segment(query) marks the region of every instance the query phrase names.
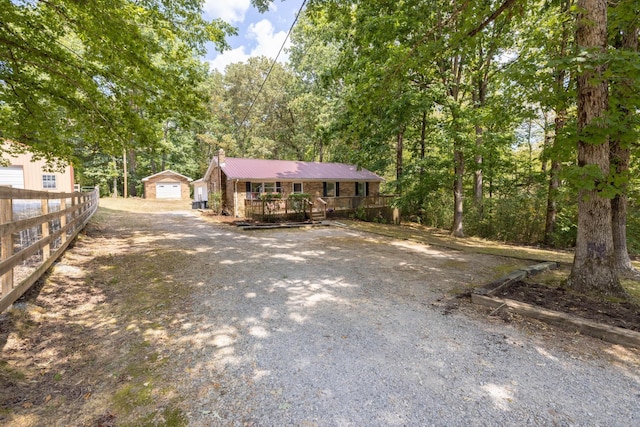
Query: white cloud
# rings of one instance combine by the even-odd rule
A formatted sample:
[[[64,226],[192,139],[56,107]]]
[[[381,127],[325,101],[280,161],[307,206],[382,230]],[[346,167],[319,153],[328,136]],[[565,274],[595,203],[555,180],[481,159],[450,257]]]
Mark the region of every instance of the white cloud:
[[[234,63],[241,62],[245,62],[251,56],[245,53],[245,49],[244,45],[239,47],[225,52],[217,55],[215,59],[208,61],[209,63],[210,69],[215,69],[223,73],[227,65]]]
[[[206,0],[203,6],[203,10],[213,18],[220,18],[231,24],[240,23],[244,21],[246,12],[250,9],[250,0]]]
[[[257,41],[257,45],[252,51],[251,55],[256,56],[263,55],[274,59],[286,37],[286,32],[282,31],[274,33],[274,27],[270,21],[265,18],[257,23],[249,25],[247,38],[253,39]],[[279,58],[279,61],[283,62],[282,55],[285,55],[284,50]]]
[[[215,59],[209,61],[210,68],[223,72],[226,66],[232,63],[245,62],[250,56],[265,56],[272,59],[276,57],[281,46],[286,37],[286,32],[282,31],[275,33],[274,27],[269,20],[265,19],[258,22],[250,24],[247,30],[246,38],[250,40],[255,40],[256,45],[248,54],[244,45],[218,55]],[[283,63],[288,61],[288,54],[284,49],[278,58],[279,62]],[[285,48],[290,46],[290,42],[288,39]]]

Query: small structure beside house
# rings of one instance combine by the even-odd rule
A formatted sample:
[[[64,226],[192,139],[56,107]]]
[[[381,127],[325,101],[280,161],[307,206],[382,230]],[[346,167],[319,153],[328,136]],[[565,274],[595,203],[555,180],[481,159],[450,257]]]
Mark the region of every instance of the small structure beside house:
[[[200,178],[201,179],[196,180],[191,183],[193,187],[193,196],[194,202],[199,204],[204,206],[201,207],[206,207],[208,200],[208,186],[204,179]]]
[[[166,170],[141,179],[144,184],[144,195],[146,199],[173,199],[186,200],[190,199],[190,183],[192,179],[188,177],[171,170]]]
[[[5,164],[0,166],[0,186],[9,186],[15,188],[40,191],[61,192],[69,193],[74,192],[74,169],[69,163],[61,169],[55,168],[52,169],[45,159],[35,159],[33,155],[25,145],[23,152],[17,154],[14,149],[12,151],[10,145],[17,145],[19,143],[3,140],[1,148],[2,152],[1,156]]]
[[[330,163],[234,158],[226,157],[224,150],[220,150],[218,156],[213,158],[203,179],[210,193],[220,193],[222,201],[222,208],[230,215],[237,217],[247,217],[253,202],[260,201],[263,194],[279,194],[285,198],[292,194],[301,193],[311,196],[310,202],[323,211],[347,204],[354,209],[354,200],[365,200],[370,196],[379,195],[382,178],[374,173],[356,166],[339,163]]]

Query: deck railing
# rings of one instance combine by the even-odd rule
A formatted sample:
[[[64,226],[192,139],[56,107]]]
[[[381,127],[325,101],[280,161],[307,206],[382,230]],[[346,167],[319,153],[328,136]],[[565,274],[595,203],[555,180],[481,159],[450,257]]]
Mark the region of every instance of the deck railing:
[[[326,203],[325,207],[327,210],[331,209],[336,211],[362,208],[385,207],[389,207],[395,196],[391,195],[371,195],[367,196],[323,197],[322,198]]]
[[[253,199],[249,200],[245,200],[245,216],[262,221],[267,221],[276,217],[289,216],[302,220],[311,216],[311,205],[309,201],[305,199],[278,199],[268,200]]]
[[[291,215],[297,213],[303,218],[313,218],[313,212],[321,211],[325,214],[329,211],[336,211],[355,210],[361,208],[372,208],[389,207],[395,196],[391,195],[371,195],[369,196],[354,196],[332,197],[313,198],[315,203],[302,206],[299,205],[299,200],[286,199],[264,200],[245,200],[245,216],[251,218],[263,221]]]
[[[10,306],[32,286],[64,251],[86,224],[98,208],[99,194],[98,187],[90,192],[58,193],[17,189],[8,187],[0,187],[0,313]]]

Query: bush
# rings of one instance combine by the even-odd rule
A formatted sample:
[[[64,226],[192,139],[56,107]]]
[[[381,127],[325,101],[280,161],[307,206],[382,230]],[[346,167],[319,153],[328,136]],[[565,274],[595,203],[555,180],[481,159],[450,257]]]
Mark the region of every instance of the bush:
[[[219,192],[213,192],[209,194],[209,208],[213,210],[214,212],[219,213],[221,212],[222,208],[222,193],[218,191]]]
[[[261,193],[259,197],[260,197],[260,200],[268,202],[281,200],[283,196],[282,193]]]

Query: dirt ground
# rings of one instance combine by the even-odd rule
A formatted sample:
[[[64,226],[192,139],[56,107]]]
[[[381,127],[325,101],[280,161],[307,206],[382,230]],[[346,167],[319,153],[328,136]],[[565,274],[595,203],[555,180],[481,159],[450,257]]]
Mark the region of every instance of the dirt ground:
[[[498,296],[523,302],[547,309],[566,313],[599,322],[605,324],[640,332],[640,306],[629,302],[619,302],[605,301],[584,295],[575,294],[562,287],[555,287],[535,282],[535,278],[529,281],[517,281],[507,286]]]
[[[179,338],[193,311],[193,295],[203,284],[193,267],[194,259],[207,262],[203,248],[210,244],[195,234],[186,240],[173,234],[171,226],[160,228],[154,222],[155,213],[189,209],[184,202],[159,204],[141,200],[129,201],[105,201],[97,214],[74,244],[45,277],[20,300],[0,316],[0,424],[16,426],[70,425],[79,426],[183,426],[188,424],[185,409],[185,400],[171,380],[183,364],[184,344]],[[524,265],[527,261],[504,258],[492,265],[463,266],[455,261],[442,261],[449,281],[479,287],[484,280],[494,279]],[[472,315],[487,315],[474,307],[462,296],[467,289],[454,286],[432,303],[443,310],[443,314],[462,307]],[[538,303],[574,300],[565,294],[552,295],[536,291],[524,292],[522,285],[515,285],[510,296]],[[558,331],[540,324],[516,318],[534,333],[542,331],[545,339],[558,335],[571,336],[571,332]],[[594,340],[564,340],[576,353],[594,352]],[[598,312],[602,319],[620,319],[610,309],[621,305],[590,306],[585,312]],[[616,325],[633,329],[638,327],[638,312],[635,306]],[[638,352],[617,348],[617,360],[639,363]],[[408,263],[405,268],[395,268],[394,274],[411,276],[417,273],[416,267]],[[580,300],[577,307],[566,304],[550,308],[577,313],[586,303]],[[478,274],[468,274],[467,267],[474,268]]]

